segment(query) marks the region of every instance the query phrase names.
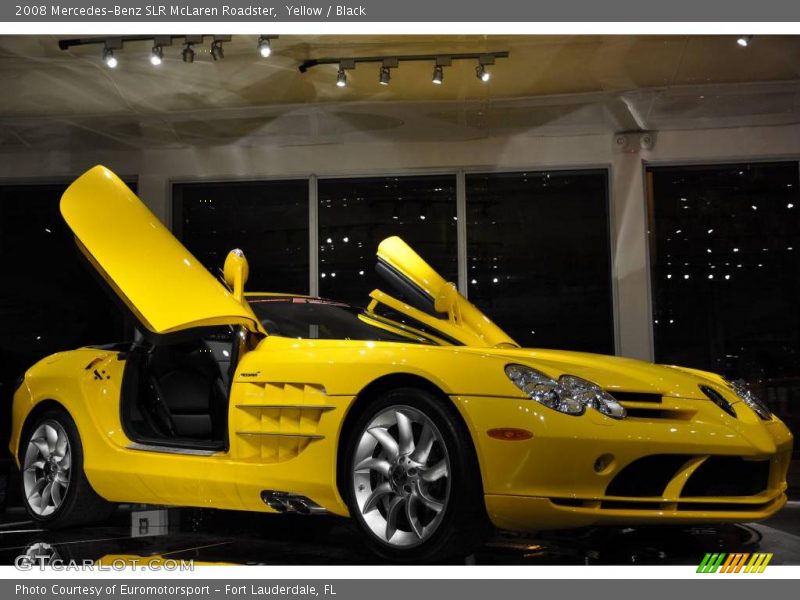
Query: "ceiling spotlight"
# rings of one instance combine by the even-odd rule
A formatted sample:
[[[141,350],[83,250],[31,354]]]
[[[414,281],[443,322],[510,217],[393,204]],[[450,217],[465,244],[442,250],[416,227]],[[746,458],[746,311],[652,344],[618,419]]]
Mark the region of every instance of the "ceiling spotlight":
[[[182,52],[182,56],[183,62],[188,63],[194,63],[195,53],[192,47],[192,45],[187,43]]]
[[[443,83],[443,67],[440,65],[436,65],[433,72],[432,82],[435,84],[440,85]]]
[[[742,47],[748,47],[750,44],[752,40],[753,35],[742,35],[737,38],[737,44]]]
[[[152,65],[156,66],[160,65],[163,61],[163,49],[157,45],[152,48],[151,52],[150,61]]]
[[[214,40],[211,45],[210,49],[213,60],[217,61],[223,59],[224,55],[222,43],[220,40]]]
[[[268,58],[271,54],[271,49],[269,37],[261,36],[258,42],[258,50],[262,58]]]
[[[476,76],[480,81],[484,82],[488,82],[491,76],[489,72],[488,72],[483,64],[479,64],[476,68]]]
[[[103,53],[103,61],[107,66],[109,68],[113,69],[117,67],[118,63],[117,59],[115,58],[113,50],[108,48],[104,48]]]
[[[347,84],[347,77],[344,68],[340,66],[338,70],[336,83],[337,87],[345,87]]]
[[[381,67],[379,81],[380,85],[388,86],[390,82],[391,76],[389,67]]]

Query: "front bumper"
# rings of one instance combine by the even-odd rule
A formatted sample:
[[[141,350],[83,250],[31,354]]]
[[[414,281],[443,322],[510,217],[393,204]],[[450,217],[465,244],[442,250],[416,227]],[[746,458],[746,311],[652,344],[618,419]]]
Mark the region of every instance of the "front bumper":
[[[498,528],[519,531],[538,531],[548,529],[563,529],[599,525],[681,524],[726,522],[750,522],[766,519],[782,508],[786,502],[786,494],[778,493],[770,500],[759,504],[731,503],[729,508],[722,509],[705,507],[718,505],[700,505],[693,509],[691,504],[664,503],[662,508],[639,508],[633,503],[627,508],[603,508],[600,502],[588,502],[580,506],[559,505],[551,499],[519,496],[487,495],[485,499],[488,514],[493,524]]]
[[[742,403],[735,404],[737,417],[731,417],[708,400],[664,397],[658,406],[631,412],[637,416],[617,421],[592,410],[579,417],[563,415],[527,399],[458,396],[453,398],[471,430],[479,460],[488,514],[497,527],[516,530],[541,530],[603,524],[683,523],[761,520],[772,515],[785,504],[786,480],[793,442],[791,433],[780,420],[762,421]],[[531,439],[509,441],[492,438],[486,433],[493,428],[524,428],[533,433]]]

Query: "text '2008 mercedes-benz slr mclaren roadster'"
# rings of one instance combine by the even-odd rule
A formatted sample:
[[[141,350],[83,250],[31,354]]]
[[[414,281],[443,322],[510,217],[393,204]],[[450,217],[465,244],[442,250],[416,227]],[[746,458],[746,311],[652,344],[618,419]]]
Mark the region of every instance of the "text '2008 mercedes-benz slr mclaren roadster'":
[[[770,517],[783,506],[793,435],[748,388],[708,372],[585,353],[521,348],[396,236],[379,245],[377,270],[394,292],[372,291],[366,310],[314,297],[244,291],[249,268],[240,250],[229,253],[221,282],[209,273],[112,171],[98,165],[76,180],[61,198],[61,211],[82,253],[134,322],[138,334],[133,343],[70,350],[43,358],[21,377],[14,396],[11,449],[19,465],[24,498],[31,517],[47,527],[65,527],[105,518],[115,503],[128,502],[270,512],[328,513],[352,518],[369,548],[388,559],[428,561],[470,552],[490,525],[522,531],[614,524],[751,521]]]

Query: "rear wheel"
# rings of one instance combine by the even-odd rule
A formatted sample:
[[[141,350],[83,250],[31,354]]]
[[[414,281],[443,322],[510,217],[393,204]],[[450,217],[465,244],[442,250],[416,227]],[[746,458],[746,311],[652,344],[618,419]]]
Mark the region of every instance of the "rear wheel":
[[[455,408],[435,395],[423,390],[404,388],[387,392],[359,417],[352,431],[345,460],[347,471],[346,483],[349,509],[370,549],[382,557],[397,561],[432,562],[469,554],[482,539],[487,529],[479,469],[468,432]]]
[[[30,517],[48,527],[59,528],[102,521],[110,516],[115,506],[102,498],[91,488],[83,470],[83,452],[77,429],[72,419],[63,409],[50,409],[42,414],[26,428],[21,441],[20,453],[22,473],[20,478],[24,505]]]

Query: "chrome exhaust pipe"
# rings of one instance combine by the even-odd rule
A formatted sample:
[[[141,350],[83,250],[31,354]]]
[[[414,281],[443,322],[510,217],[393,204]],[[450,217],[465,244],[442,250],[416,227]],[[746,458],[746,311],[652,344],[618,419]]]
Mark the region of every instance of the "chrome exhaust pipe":
[[[263,490],[260,495],[262,501],[271,509],[280,513],[293,513],[305,515],[318,514],[326,514],[327,510],[314,502],[307,497],[286,492],[270,490]]]

